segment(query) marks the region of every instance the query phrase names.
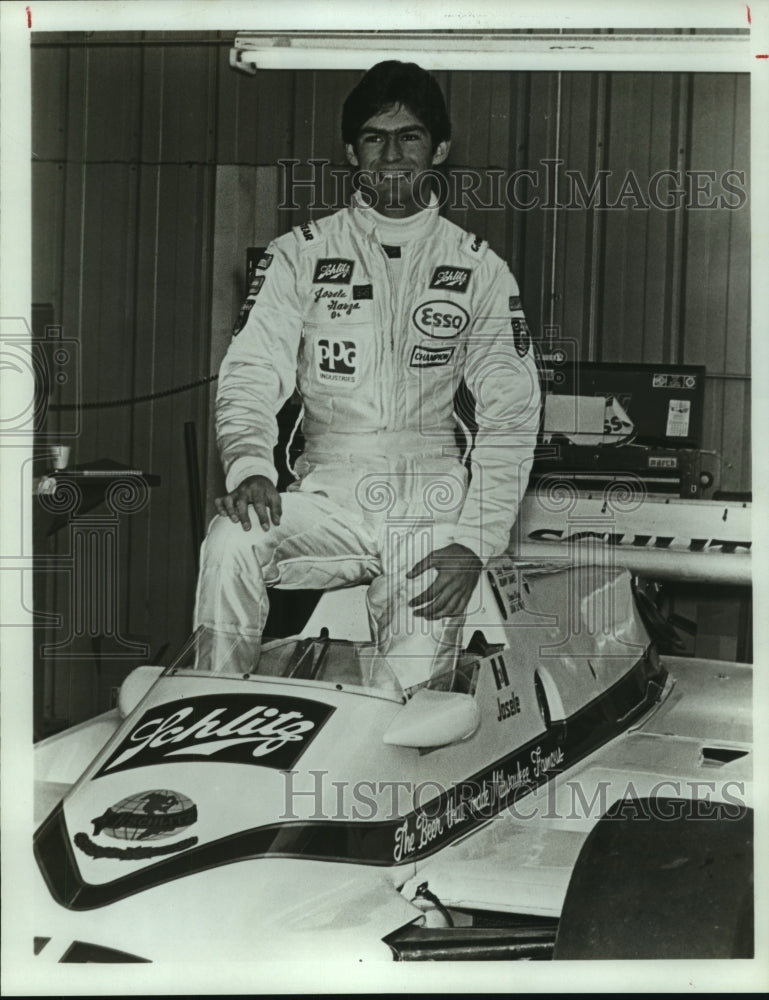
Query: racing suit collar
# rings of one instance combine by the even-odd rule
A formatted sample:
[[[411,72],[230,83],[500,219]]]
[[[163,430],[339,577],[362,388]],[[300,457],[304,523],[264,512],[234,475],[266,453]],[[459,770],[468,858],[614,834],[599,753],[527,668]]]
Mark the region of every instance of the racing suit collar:
[[[402,245],[416,238],[421,238],[432,233],[439,222],[439,203],[435,192],[431,193],[430,203],[425,209],[414,215],[401,219],[386,218],[365,202],[360,192],[354,192],[350,208],[350,213],[353,221],[358,228],[369,234],[375,234],[378,241],[385,244]]]

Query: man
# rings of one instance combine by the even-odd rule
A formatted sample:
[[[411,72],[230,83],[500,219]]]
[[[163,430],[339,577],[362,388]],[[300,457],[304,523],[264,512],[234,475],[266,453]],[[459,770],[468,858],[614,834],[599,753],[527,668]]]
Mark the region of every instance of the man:
[[[486,560],[504,551],[526,483],[539,419],[539,389],[532,349],[514,277],[486,243],[439,216],[436,197],[428,198],[425,173],[445,162],[450,148],[450,122],[435,78],[414,64],[387,61],[372,68],[350,94],[343,108],[342,129],[347,159],[358,171],[359,188],[350,207],[279,237],[266,249],[221,370],[216,408],[217,436],[228,487],[203,546],[195,618],[209,631],[214,670],[228,657],[246,671],[254,663],[268,609],[266,587],[325,589],[369,582],[368,605],[374,639],[406,689],[433,676],[448,653]],[[279,495],[272,455],[277,436],[276,414],[297,385],[303,401],[305,450],[294,469],[299,480]],[[475,397],[477,430],[469,474],[455,440],[454,395],[462,378]]]

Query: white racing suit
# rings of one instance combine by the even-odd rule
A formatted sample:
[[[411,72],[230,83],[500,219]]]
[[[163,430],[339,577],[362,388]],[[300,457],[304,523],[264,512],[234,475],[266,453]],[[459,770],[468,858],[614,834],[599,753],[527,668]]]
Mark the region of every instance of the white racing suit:
[[[383,249],[378,214],[356,202],[349,208],[301,226],[272,242],[263,256],[220,372],[216,409],[217,438],[229,491],[255,473],[277,481],[273,460],[278,411],[297,386],[303,400],[305,451],[296,464],[297,480],[282,497],[282,523],[264,532],[250,507],[251,531],[221,515],[214,518],[203,546],[195,614],[196,622],[225,637],[242,636],[249,654],[241,658],[246,671],[257,652],[269,605],[265,587],[329,589],[370,581],[368,605],[373,635],[405,688],[428,679],[454,650],[449,620],[433,622],[412,615],[407,602],[433,582],[434,570],[408,581],[404,574],[430,551],[457,541],[483,560],[504,552],[527,481],[538,426],[540,397],[536,367],[515,279],[486,243],[439,216],[434,206],[419,214],[417,235],[397,249]],[[469,475],[455,438],[454,394],[462,378],[475,397],[476,434]]]

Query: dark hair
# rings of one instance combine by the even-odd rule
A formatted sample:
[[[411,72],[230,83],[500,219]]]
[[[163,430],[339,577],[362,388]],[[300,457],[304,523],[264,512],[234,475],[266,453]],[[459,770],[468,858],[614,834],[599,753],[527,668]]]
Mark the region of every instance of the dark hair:
[[[348,96],[343,106],[342,119],[342,136],[345,144],[354,145],[363,124],[372,117],[395,105],[404,105],[424,124],[430,134],[434,151],[440,142],[451,138],[451,126],[442,92],[434,77],[416,64],[390,60],[376,64],[366,73]]]

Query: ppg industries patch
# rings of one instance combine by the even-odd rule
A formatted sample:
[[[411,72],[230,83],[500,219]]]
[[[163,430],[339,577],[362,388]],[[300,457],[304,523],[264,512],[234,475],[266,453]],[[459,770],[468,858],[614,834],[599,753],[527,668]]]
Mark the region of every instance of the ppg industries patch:
[[[531,343],[530,333],[525,320],[517,318],[512,318],[511,323],[516,351],[521,358],[525,357],[529,351]]]

